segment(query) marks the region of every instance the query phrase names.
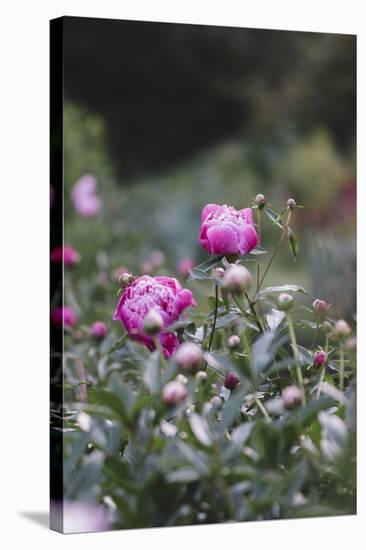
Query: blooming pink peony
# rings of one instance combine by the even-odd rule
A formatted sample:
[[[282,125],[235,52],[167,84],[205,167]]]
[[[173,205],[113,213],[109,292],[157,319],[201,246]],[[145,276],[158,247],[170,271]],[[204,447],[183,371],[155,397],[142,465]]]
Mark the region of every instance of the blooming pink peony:
[[[162,276],[152,277],[145,275],[138,278],[127,287],[119,300],[113,319],[122,321],[130,337],[144,344],[151,350],[155,348],[153,338],[143,330],[144,320],[149,311],[154,310],[160,314],[163,320],[165,328],[178,320],[181,314],[187,307],[197,305],[190,290],[182,288],[179,282],[174,278]],[[165,356],[170,357],[180,345],[176,333],[162,332],[158,335]]]
[[[51,316],[52,322],[55,326],[59,326],[59,327],[63,325],[67,327],[72,327],[76,324],[77,320],[76,314],[72,308],[67,306],[61,307],[59,306],[54,309]]]
[[[80,258],[79,254],[73,247],[69,245],[65,245],[64,247],[59,246],[54,248],[51,252],[50,258],[52,263],[58,263],[63,261],[66,267],[72,267],[79,262]]]
[[[84,175],[75,183],[71,192],[71,198],[75,209],[81,216],[88,217],[95,216],[101,208],[102,203],[97,194],[97,179],[92,175]]]
[[[258,237],[254,227],[252,211],[250,207],[241,210],[237,210],[230,206],[224,205],[208,204],[203,208],[201,218],[201,227],[199,237],[199,241],[203,248],[211,254],[226,255],[230,255],[237,254],[244,255],[250,252],[258,243]]]

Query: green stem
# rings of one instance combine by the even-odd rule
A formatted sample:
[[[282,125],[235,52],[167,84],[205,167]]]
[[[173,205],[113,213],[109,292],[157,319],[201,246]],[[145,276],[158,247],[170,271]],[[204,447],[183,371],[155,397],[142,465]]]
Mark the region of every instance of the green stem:
[[[261,278],[258,285],[257,286],[257,291],[254,298],[253,297],[253,302],[255,302],[259,291],[268,272],[277,253],[281,245],[284,238],[287,234],[287,229],[289,225],[291,217],[292,212],[290,209],[288,212],[287,219],[284,226],[283,227],[283,231],[279,240],[273,251],[272,255],[266,268],[264,273]]]
[[[340,375],[339,384],[339,388],[342,393],[344,390],[344,349],[343,342],[341,342],[340,345],[339,353],[340,357],[340,370],[339,377]]]
[[[253,316],[254,316],[255,320],[256,323],[260,332],[262,333],[264,332],[262,326],[260,322],[256,311],[253,304],[248,295],[245,291],[244,293]]]
[[[293,323],[291,314],[288,311],[287,318],[290,337],[293,349],[293,353],[296,365],[296,369],[298,381],[298,383],[302,391],[302,405],[305,406],[306,402],[303,377],[301,365],[299,356],[299,352],[297,344],[296,336]]]
[[[218,307],[219,291],[217,283],[215,286],[215,307],[214,318],[208,346],[208,351],[210,351],[212,346],[213,338],[216,326],[218,310]],[[207,365],[207,361],[203,368],[203,370],[206,370]]]
[[[318,400],[320,396],[321,390],[322,385],[324,381],[326,369],[326,365],[323,365],[321,372],[318,386],[317,390],[316,399]],[[328,350],[329,342],[329,337],[327,333],[326,338],[325,347],[325,351],[327,354]]]
[[[264,406],[261,402],[260,400],[255,393],[255,401],[258,407],[261,411],[266,420],[270,423],[272,421],[269,415]]]

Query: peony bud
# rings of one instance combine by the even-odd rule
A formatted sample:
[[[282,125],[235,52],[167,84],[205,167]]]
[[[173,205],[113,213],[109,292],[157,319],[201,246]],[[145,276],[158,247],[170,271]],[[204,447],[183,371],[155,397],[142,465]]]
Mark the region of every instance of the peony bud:
[[[223,287],[229,291],[233,293],[240,293],[249,290],[251,284],[252,278],[251,274],[248,269],[243,266],[235,264],[231,264],[225,272],[223,280]]]
[[[296,206],[296,202],[293,198],[289,198],[287,201],[287,207],[289,210],[293,210]]]
[[[104,338],[107,334],[107,330],[106,326],[103,322],[99,321],[95,321],[92,325],[91,329],[93,337],[100,339]]]
[[[260,210],[263,209],[266,203],[266,200],[264,195],[262,194],[257,194],[255,198],[255,203]]]
[[[187,397],[187,390],[186,386],[179,381],[171,381],[164,386],[162,392],[162,399],[163,403],[169,407],[173,407],[178,404],[182,401]]]
[[[213,268],[212,274],[214,281],[216,281],[218,283],[222,283],[223,279],[225,275],[225,271],[223,268],[219,267],[214,269]]]
[[[318,368],[325,365],[326,364],[328,359],[328,355],[325,351],[321,350],[319,350],[315,352],[313,356],[313,364],[314,368]]]
[[[282,396],[284,407],[289,410],[293,409],[299,405],[302,401],[302,397],[303,395],[301,389],[294,385],[285,387],[282,391]]]
[[[357,340],[356,336],[350,336],[346,341],[345,346],[348,351],[355,351],[357,347]]]
[[[188,379],[187,377],[182,374],[178,374],[175,379],[183,384],[187,385],[189,380]]]
[[[155,335],[161,332],[164,326],[164,322],[161,314],[156,311],[156,310],[151,309],[144,318],[143,329],[145,333],[151,335]]]
[[[212,397],[210,401],[211,405],[216,408],[221,407],[223,402],[221,398],[217,395],[216,395]]]
[[[121,287],[123,288],[129,286],[134,280],[134,278],[132,274],[130,273],[124,272],[126,273],[122,273],[119,277],[119,282]]]
[[[294,302],[293,296],[287,293],[281,293],[278,297],[277,303],[279,311],[289,311],[293,306],[293,300]]]
[[[328,321],[324,321],[320,326],[320,328],[323,332],[328,333],[330,333],[332,330],[332,324]]]
[[[328,307],[328,305],[326,301],[319,299],[315,299],[312,305],[312,306],[314,313],[321,317],[325,315],[327,311]]]
[[[197,372],[195,378],[198,383],[202,384],[206,382],[207,380],[207,374],[205,371],[201,370]]]
[[[174,360],[177,366],[181,369],[185,371],[192,371],[200,369],[203,365],[204,361],[203,353],[201,349],[198,345],[191,342],[184,342],[178,349],[174,355]]]
[[[351,335],[351,328],[347,322],[343,320],[338,320],[335,324],[335,325],[333,329],[333,336],[336,338],[345,338]]]
[[[230,350],[234,350],[239,348],[241,341],[240,342],[240,337],[237,335],[232,335],[228,338],[227,345],[228,349]]]
[[[233,391],[240,382],[239,378],[236,374],[235,372],[231,371],[226,374],[224,382],[224,386],[228,389],[232,391]]]

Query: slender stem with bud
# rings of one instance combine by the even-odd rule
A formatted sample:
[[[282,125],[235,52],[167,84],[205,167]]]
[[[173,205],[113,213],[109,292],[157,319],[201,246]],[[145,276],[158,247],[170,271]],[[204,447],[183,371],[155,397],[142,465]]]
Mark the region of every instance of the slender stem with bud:
[[[344,389],[344,371],[345,367],[344,354],[344,346],[342,341],[340,344],[339,351],[340,363],[339,382],[339,388],[342,393]]]
[[[214,318],[211,331],[210,338],[207,351],[210,351],[211,349],[212,344],[215,330],[216,326],[218,310],[219,289],[218,285],[216,283],[215,288],[215,305]],[[207,361],[202,369],[206,370],[207,365]]]
[[[324,381],[326,369],[326,364],[324,364],[321,368],[321,372],[318,386],[317,390],[316,399],[319,399],[321,391],[322,385]],[[329,339],[328,333],[326,336],[325,348],[325,352],[328,353]]]
[[[287,319],[290,337],[293,349],[293,353],[296,365],[296,369],[298,381],[298,383],[302,391],[302,405],[305,406],[306,402],[303,377],[301,365],[295,332],[291,314],[288,311],[286,315]]]
[[[254,298],[253,297],[253,302],[255,302],[257,298],[259,291],[268,272],[279,249],[281,245],[283,240],[287,234],[287,230],[291,219],[292,211],[288,210],[287,218],[285,223],[283,227],[283,231],[279,240],[273,251],[272,255],[266,268],[257,286],[257,291]]]

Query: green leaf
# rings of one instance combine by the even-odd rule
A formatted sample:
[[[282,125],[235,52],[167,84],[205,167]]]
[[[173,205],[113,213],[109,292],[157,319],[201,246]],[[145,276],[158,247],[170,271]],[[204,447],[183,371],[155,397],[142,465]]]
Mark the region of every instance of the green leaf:
[[[267,254],[268,252],[268,250],[264,249],[262,246],[258,245],[255,248],[250,251],[250,254],[254,255],[258,255]]]
[[[249,437],[251,432],[253,428],[253,422],[247,422],[242,424],[233,430],[231,434],[230,444],[225,451],[223,455],[223,461],[227,462],[231,460],[236,456],[241,453],[243,447],[245,443]]]
[[[124,405],[116,394],[106,389],[97,389],[91,388],[88,393],[89,396],[92,402],[93,403],[108,407],[112,411],[116,414],[119,419],[126,420],[127,413]]]
[[[287,229],[287,233],[289,240],[289,244],[291,252],[294,258],[294,261],[296,261],[298,253],[298,247],[297,240],[295,234],[291,228],[289,226]]]
[[[195,436],[203,445],[207,446],[211,446],[213,442],[213,438],[209,426],[207,422],[200,414],[193,413],[189,416],[188,420],[192,431]]]
[[[104,355],[109,355],[117,351],[121,348],[122,348],[127,338],[127,335],[125,334],[115,342]]]
[[[278,214],[274,211],[271,209],[267,207],[266,206],[263,210],[264,212],[271,221],[273,223],[279,227],[279,228],[283,229],[283,226],[281,222],[281,215],[284,211],[279,214]]]
[[[177,470],[174,470],[165,475],[169,483],[187,483],[198,480],[200,476],[196,470],[192,468],[187,467],[185,468],[181,468]]]
[[[210,270],[212,268],[220,262],[223,256],[217,256],[213,258],[194,267],[189,271],[190,275],[189,276],[188,281],[209,279],[212,277],[208,273]]]
[[[298,285],[292,284],[287,284],[283,285],[268,287],[260,291],[258,295],[259,297],[263,297],[273,293],[288,292],[295,292],[303,294],[308,294],[308,292],[302,287]]]
[[[161,387],[160,372],[160,354],[159,350],[155,350],[155,351],[151,353],[144,365],[143,379],[146,386],[149,390],[152,395],[159,393]]]

